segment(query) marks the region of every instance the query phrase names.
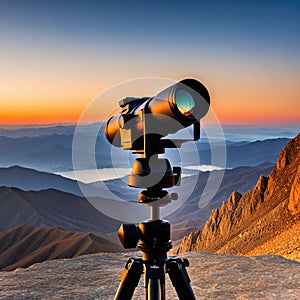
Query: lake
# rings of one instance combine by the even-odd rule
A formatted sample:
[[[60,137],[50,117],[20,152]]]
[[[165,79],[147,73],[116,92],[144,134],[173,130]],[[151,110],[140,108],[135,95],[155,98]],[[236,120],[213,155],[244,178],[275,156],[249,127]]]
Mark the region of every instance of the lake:
[[[103,168],[101,169],[94,169],[70,171],[61,172],[57,172],[54,174],[60,175],[67,178],[80,181],[86,183],[90,183],[100,181],[110,180],[124,177],[131,173],[131,168]],[[216,166],[208,165],[201,165],[197,166],[185,166],[182,170],[182,177],[186,177],[195,174],[200,171],[204,172],[209,171],[217,170],[221,170],[222,168]]]

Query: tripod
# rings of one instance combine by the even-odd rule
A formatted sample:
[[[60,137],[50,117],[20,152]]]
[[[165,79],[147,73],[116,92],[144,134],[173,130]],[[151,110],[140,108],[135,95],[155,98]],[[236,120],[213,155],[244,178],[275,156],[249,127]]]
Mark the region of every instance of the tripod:
[[[180,300],[190,300],[195,298],[186,269],[188,262],[177,257],[168,257],[167,252],[173,247],[170,238],[170,222],[160,219],[160,207],[167,204],[176,198],[174,194],[169,194],[164,190],[179,184],[181,171],[179,167],[171,168],[170,162],[166,159],[157,158],[159,154],[165,153],[165,148],[180,148],[184,142],[200,140],[200,120],[207,113],[210,103],[210,96],[204,85],[195,79],[184,79],[165,89],[153,97],[145,97],[141,98],[127,97],[119,102],[121,109],[119,113],[110,117],[105,126],[105,135],[109,143],[142,156],[134,161],[132,172],[128,177],[128,185],[132,187],[146,189],[139,194],[137,201],[151,207],[150,219],[142,222],[137,226],[133,224],[122,224],[118,232],[120,240],[125,248],[134,248],[138,246],[142,253],[142,257],[131,257],[128,261],[121,276],[121,282],[114,300],[126,300],[131,298],[142,274],[144,274],[144,286],[146,290],[145,300],[165,300],[165,273],[169,274],[172,283],[175,288]],[[194,139],[168,139],[167,136],[193,125]]]
[[[165,148],[179,148],[181,144],[189,140],[172,140],[162,139],[163,135],[161,134],[147,132],[148,128],[156,128],[156,121],[142,109],[143,135],[135,139],[135,147],[132,142],[131,130],[123,129],[120,130],[121,138],[121,143],[124,149],[134,149],[133,153],[141,154],[141,157],[135,159],[132,168],[132,172],[128,177],[128,185],[137,188],[147,188],[138,195],[138,202],[150,207],[150,219],[145,221],[140,222],[138,226],[134,224],[122,224],[118,232],[119,237],[121,242],[125,248],[134,248],[138,246],[142,253],[142,257],[131,257],[127,262],[120,278],[120,284],[114,299],[117,300],[131,300],[142,274],[144,275],[145,300],[165,300],[165,273],[168,273],[174,287],[180,300],[194,300],[195,298],[186,269],[189,264],[188,260],[183,260],[175,256],[168,257],[167,253],[172,247],[172,242],[170,238],[170,222],[160,219],[160,207],[168,204],[173,200],[177,199],[178,195],[173,193],[169,194],[164,188],[170,188],[176,185],[180,185],[181,171],[181,167],[176,167],[172,168],[168,159],[164,158],[158,158],[159,154],[165,153]],[[194,140],[198,140],[200,136],[200,122],[194,122]]]
[[[177,195],[171,194],[161,188],[175,185],[180,180],[180,168],[171,169],[170,163],[165,159],[159,159],[156,155],[151,163],[152,170],[157,174],[163,174],[161,180],[155,186],[141,192],[138,197],[139,202],[150,206],[150,219],[145,221],[140,222],[138,226],[131,224],[122,224],[118,232],[119,236],[121,242],[125,248],[133,248],[137,245],[142,253],[141,257],[131,257],[127,262],[120,278],[120,284],[114,299],[117,300],[127,300],[131,299],[140,279],[141,275],[144,274],[145,300],[165,300],[165,273],[168,273],[174,287],[180,300],[193,300],[195,298],[186,269],[189,264],[188,260],[173,256],[168,257],[167,253],[172,247],[172,242],[170,239],[170,222],[165,220],[160,220],[160,207],[165,205],[176,199]],[[129,175],[128,183],[132,186],[139,187],[143,184],[144,174],[139,171],[148,169],[149,165],[149,159],[145,158],[137,158],[133,167],[133,173]],[[163,173],[161,173],[162,164],[166,166]],[[177,171],[177,173],[172,172]]]

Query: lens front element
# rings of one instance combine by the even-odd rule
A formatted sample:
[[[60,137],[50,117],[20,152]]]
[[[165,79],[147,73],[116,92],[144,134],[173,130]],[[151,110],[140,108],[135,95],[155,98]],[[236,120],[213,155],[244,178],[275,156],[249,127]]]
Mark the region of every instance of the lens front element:
[[[191,114],[191,110],[194,108],[195,104],[194,100],[191,94],[184,90],[180,89],[176,91],[175,96],[175,102],[179,111],[183,114],[183,115],[188,116]]]

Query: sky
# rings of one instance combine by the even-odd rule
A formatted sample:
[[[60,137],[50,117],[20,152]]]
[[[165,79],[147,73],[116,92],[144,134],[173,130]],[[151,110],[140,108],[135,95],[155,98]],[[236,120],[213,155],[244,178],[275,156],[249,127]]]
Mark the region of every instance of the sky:
[[[211,96],[211,107],[222,124],[286,124],[300,124],[300,1],[254,1],[110,1],[20,0],[0,0],[0,124],[40,124],[76,122],[92,100],[104,91],[122,82],[136,78],[157,77],[178,80],[188,77],[199,79],[208,89]],[[104,120],[117,105],[119,99],[102,100],[99,110],[90,121]],[[129,96],[136,96],[133,89]]]

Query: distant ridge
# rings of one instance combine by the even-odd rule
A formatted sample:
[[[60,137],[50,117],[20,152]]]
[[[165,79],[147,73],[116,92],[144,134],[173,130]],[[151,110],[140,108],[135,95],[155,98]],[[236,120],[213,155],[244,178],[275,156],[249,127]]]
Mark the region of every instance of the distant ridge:
[[[43,172],[28,168],[15,165],[10,167],[4,168],[0,168],[0,186],[15,187],[20,189],[30,191],[28,190],[38,191],[51,188],[57,189],[66,192],[72,193],[79,196],[82,196],[82,193],[76,181],[68,179],[59,175],[52,174],[47,172]]]
[[[79,196],[84,196],[76,180],[69,179],[59,175],[46,172],[39,171],[29,168],[19,166],[15,165],[10,167],[4,168],[0,168],[0,186],[15,187],[27,191],[39,191],[52,188]],[[90,184],[79,183],[83,186],[86,186],[90,194],[89,196],[98,196],[104,192],[99,188]]]
[[[72,156],[73,150],[79,155],[91,155],[84,145],[91,145],[95,144],[95,153],[93,155],[98,168],[113,167],[111,159],[111,146],[106,139],[102,131],[97,137],[95,142],[95,136],[90,136],[88,132],[81,137],[82,143],[73,149],[73,136],[64,134],[53,134],[30,137],[31,136],[13,138],[0,135],[0,166],[7,167],[14,165],[18,165],[33,168],[39,170],[54,172],[72,170],[73,166]],[[234,142],[226,141],[227,147],[227,168],[233,168],[239,166],[256,166],[266,162],[275,163],[279,152],[289,139],[285,138],[278,138],[252,142]],[[201,164],[205,164],[212,165],[210,144],[206,142],[197,143]],[[183,156],[185,165],[194,165],[193,155],[186,151]],[[82,160],[80,169],[90,169],[94,168],[94,161]],[[121,160],[117,165],[125,167],[128,165]],[[219,144],[211,141],[216,152]]]
[[[101,252],[117,252],[122,251],[121,246],[115,244],[103,237],[90,233],[81,232],[79,233],[71,232],[61,228],[41,228],[30,226],[25,224],[8,230],[4,232],[0,233],[0,270],[5,271],[13,270],[19,267],[27,267],[35,263],[41,262],[46,260],[62,258],[71,258],[86,254]]]
[[[54,133],[53,134],[36,136],[32,137],[27,136],[14,138],[10,137],[0,136],[0,166],[6,167],[14,165],[24,166],[40,170],[52,171],[73,170],[72,154],[73,150],[76,150],[77,155],[85,154],[85,158],[89,154],[84,146],[87,144],[91,144],[95,143],[95,137],[86,134],[81,136],[82,142],[80,149],[73,149],[73,135],[58,134]],[[110,145],[102,134],[96,139],[95,152],[95,159],[98,165],[103,167],[107,167],[111,166],[110,157]],[[81,167],[84,169],[88,169],[94,167],[94,162],[83,161]]]
[[[201,230],[193,232],[184,238],[181,244],[177,249],[177,253],[188,251],[197,251],[238,254],[253,255],[265,253],[279,254],[287,258],[295,259],[300,261],[300,133],[295,138],[291,140],[281,152],[276,165],[268,176],[261,176],[253,190],[247,192],[242,195],[236,192],[232,193],[228,201],[224,203],[220,209],[215,209],[211,214],[209,219]]]
[[[289,140],[288,138],[275,138],[277,139],[258,140],[253,142],[245,143],[236,143],[231,145],[227,145],[226,150],[227,154],[226,165],[227,168],[234,168],[240,166],[257,166],[267,162],[275,164],[278,156],[282,148],[286,145]],[[211,153],[210,149],[201,150],[200,146],[199,152],[199,156],[202,164],[206,164],[211,165]],[[215,151],[219,151],[216,148]]]

